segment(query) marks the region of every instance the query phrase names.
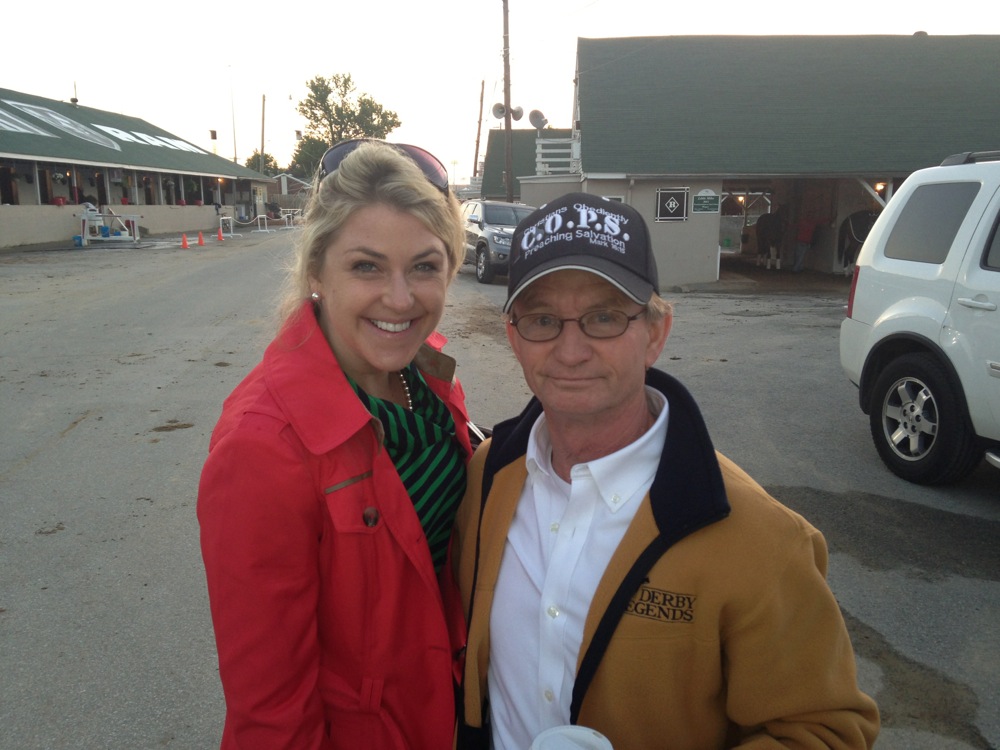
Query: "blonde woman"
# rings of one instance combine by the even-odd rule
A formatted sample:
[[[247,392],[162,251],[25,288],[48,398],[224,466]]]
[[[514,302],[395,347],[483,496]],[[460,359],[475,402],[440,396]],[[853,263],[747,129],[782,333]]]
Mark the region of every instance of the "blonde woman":
[[[355,140],[335,145],[323,157],[281,311],[284,323],[259,364],[225,401],[201,478],[198,505],[202,547],[227,709],[221,748],[450,748],[454,729],[453,645],[439,579],[456,510],[466,485],[466,463],[471,453],[462,388],[454,377],[455,362],[439,351],[445,339],[434,332],[443,312],[446,290],[461,264],[464,240],[457,202],[448,190],[446,170],[434,156],[414,146]]]

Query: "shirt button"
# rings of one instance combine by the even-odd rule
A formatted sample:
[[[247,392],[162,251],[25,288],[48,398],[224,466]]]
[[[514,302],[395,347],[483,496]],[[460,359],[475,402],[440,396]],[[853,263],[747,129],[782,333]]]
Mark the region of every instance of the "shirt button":
[[[557,522],[553,522],[550,526],[550,531],[554,533],[557,533],[559,529],[559,523]]]
[[[613,494],[611,499],[613,504],[619,504],[621,501],[621,497],[617,494]]]
[[[554,692],[550,689],[546,689],[543,694],[546,701],[550,703],[554,701]]]
[[[560,613],[558,607],[554,605],[550,605],[547,609],[547,614],[553,619],[557,617]]]

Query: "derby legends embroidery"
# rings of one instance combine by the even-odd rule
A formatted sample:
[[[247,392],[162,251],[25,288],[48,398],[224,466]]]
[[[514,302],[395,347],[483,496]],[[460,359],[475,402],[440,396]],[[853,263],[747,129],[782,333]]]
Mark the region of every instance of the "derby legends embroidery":
[[[594,250],[598,248],[625,255],[629,234],[622,231],[624,225],[628,223],[628,219],[621,214],[603,207],[595,207],[582,203],[576,203],[571,210],[568,206],[553,211],[532,226],[525,229],[522,238],[521,245],[522,257],[527,257],[557,241],[570,242],[575,239],[588,241]]]
[[[696,597],[692,595],[676,593],[642,586],[631,600],[626,610],[626,614],[667,622],[675,622],[682,623],[693,622],[694,618],[693,609]]]

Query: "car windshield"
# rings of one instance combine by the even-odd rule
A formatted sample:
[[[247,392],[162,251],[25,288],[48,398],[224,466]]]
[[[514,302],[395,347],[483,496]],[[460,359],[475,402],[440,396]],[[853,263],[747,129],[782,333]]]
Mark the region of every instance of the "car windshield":
[[[484,219],[485,223],[493,225],[514,226],[522,219],[531,213],[532,209],[528,207],[520,207],[505,205],[484,205]]]

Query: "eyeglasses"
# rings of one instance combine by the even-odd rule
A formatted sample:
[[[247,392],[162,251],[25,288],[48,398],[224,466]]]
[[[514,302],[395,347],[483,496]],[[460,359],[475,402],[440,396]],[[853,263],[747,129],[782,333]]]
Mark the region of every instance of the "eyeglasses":
[[[646,314],[646,309],[630,316],[619,310],[596,310],[577,318],[561,319],[546,313],[524,315],[515,320],[510,321],[522,338],[531,342],[543,342],[553,340],[559,336],[565,322],[576,322],[586,336],[597,339],[607,339],[619,337],[625,333],[631,322]]]
[[[319,176],[320,180],[335,171],[349,154],[365,143],[383,143],[410,157],[417,165],[432,184],[440,190],[447,193],[449,189],[448,173],[442,162],[429,152],[419,147],[407,144],[390,143],[373,139],[365,139],[361,138],[343,141],[329,148],[322,157],[320,164]]]

